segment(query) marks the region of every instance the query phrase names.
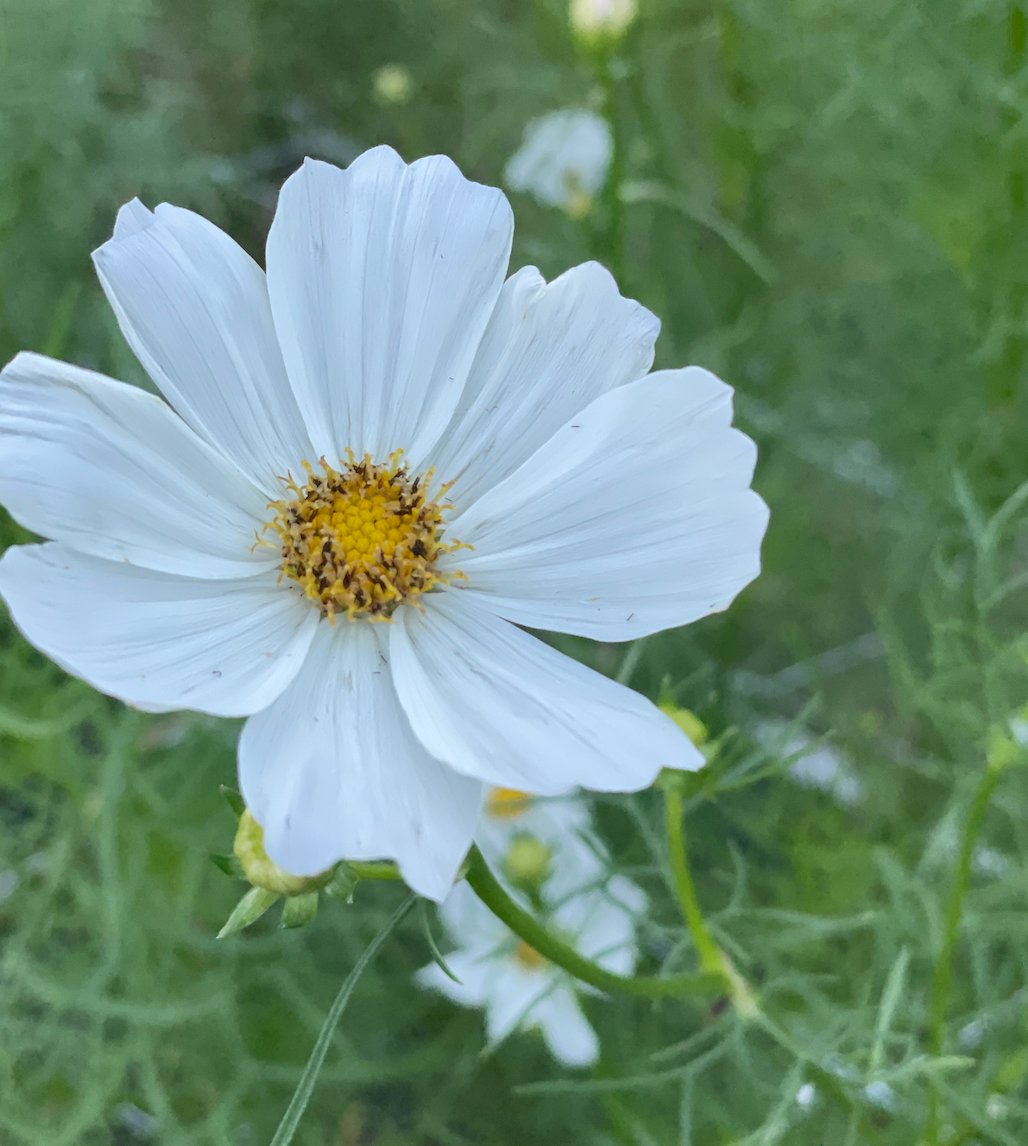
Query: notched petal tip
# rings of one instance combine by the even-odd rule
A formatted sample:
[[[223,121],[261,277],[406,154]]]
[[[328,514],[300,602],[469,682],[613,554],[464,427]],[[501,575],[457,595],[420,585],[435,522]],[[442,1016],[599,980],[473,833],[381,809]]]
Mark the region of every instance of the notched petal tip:
[[[120,208],[117,214],[112,237],[112,241],[120,241],[128,238],[132,235],[151,226],[154,220],[154,213],[145,206],[137,196]],[[94,259],[98,252],[94,251]]]

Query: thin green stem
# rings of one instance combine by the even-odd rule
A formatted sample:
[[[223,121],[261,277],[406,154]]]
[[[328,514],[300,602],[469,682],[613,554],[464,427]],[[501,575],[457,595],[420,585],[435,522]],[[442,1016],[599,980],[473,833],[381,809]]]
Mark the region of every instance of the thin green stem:
[[[566,970],[582,981],[608,992],[650,998],[711,994],[718,994],[724,987],[723,976],[704,973],[663,977],[627,977],[607,971],[557,938],[511,898],[493,874],[477,847],[473,845],[468,857],[466,879],[476,894],[489,909],[516,934],[543,957]]]
[[[611,130],[612,149],[610,166],[604,192],[607,220],[605,251],[610,271],[624,292],[625,288],[625,205],[621,194],[625,170],[625,141],[617,105],[617,83],[613,53],[605,48],[596,60],[595,69],[603,94],[603,114]]]
[[[680,785],[672,781],[664,786],[666,833],[675,893],[698,955],[701,969],[709,973],[724,977],[724,960],[721,952],[711,935],[701,912],[688,864],[685,840],[683,799]]]
[[[958,939],[964,901],[969,887],[973,854],[995,787],[1012,758],[1002,752],[990,753],[989,762],[974,794],[964,823],[958,859],[946,906],[942,944],[934,968],[929,1034],[930,1053],[934,1056],[942,1055],[946,1016],[951,988],[953,956]],[[926,1146],[938,1146],[939,1124],[939,1097],[937,1089],[931,1085],[928,1098],[928,1114],[925,1136]]]
[[[749,1019],[758,1018],[762,1013],[750,986],[735,968],[728,957],[716,944],[704,920],[689,867],[684,824],[683,781],[681,774],[669,773],[661,785],[664,791],[666,836],[675,893],[698,955],[701,971],[720,978],[739,1014]]]
[[[383,862],[369,862],[347,861],[347,865],[360,879],[379,880],[400,881],[402,877],[396,864],[387,861]]]
[[[365,950],[342,985],[323,1024],[310,1057],[270,1146],[289,1146],[312,1094],[337,1025],[347,1005],[359,978],[378,950],[416,901],[417,896],[412,892],[394,913]]]

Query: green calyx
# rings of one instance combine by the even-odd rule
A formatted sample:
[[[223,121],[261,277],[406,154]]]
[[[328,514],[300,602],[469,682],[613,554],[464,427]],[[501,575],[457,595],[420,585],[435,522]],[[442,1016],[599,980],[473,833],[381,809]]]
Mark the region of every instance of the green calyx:
[[[333,873],[332,869],[311,877],[295,876],[284,870],[268,857],[263,845],[263,828],[245,808],[240,816],[233,850],[241,865],[246,879],[254,886],[289,896],[302,895],[322,888],[331,881]]]

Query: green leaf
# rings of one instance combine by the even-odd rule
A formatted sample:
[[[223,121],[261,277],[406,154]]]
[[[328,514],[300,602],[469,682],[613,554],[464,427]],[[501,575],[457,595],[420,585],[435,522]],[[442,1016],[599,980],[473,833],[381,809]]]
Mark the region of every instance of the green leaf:
[[[281,897],[279,893],[262,888],[254,887],[243,896],[218,934],[219,939],[226,937],[249,926],[259,918]]]
[[[209,859],[225,874],[233,878],[246,879],[246,876],[241,864],[235,855],[228,855],[213,853],[209,853]]]
[[[432,933],[426,903],[423,899],[419,901],[419,913],[426,941],[433,959],[446,976],[459,985],[463,985],[461,980],[452,972],[438,948]]]
[[[225,785],[221,785],[220,790],[221,794],[229,805],[238,822],[246,808],[245,802],[239,792]]]
[[[309,923],[316,917],[318,908],[318,891],[287,897],[283,911],[281,926],[288,929],[302,927]]]
[[[406,898],[365,950],[343,984],[324,1022],[303,1074],[276,1132],[270,1146],[289,1146],[312,1094],[323,1065],[324,1059],[336,1028],[359,978],[382,944],[414,903],[416,896],[412,893]]]

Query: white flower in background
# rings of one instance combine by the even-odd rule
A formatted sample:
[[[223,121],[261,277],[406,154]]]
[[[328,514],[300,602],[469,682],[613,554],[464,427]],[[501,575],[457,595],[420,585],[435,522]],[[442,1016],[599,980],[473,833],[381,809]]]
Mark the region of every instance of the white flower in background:
[[[827,743],[817,743],[805,731],[793,729],[786,721],[770,720],[762,723],[755,732],[755,738],[769,750],[783,758],[794,758],[789,767],[789,776],[800,786],[815,788],[830,794],[839,805],[848,806],[858,803],[864,794],[860,779],[855,775],[849,762],[835,747]]]
[[[581,265],[548,284],[530,267],[504,281],[512,235],[512,213],[501,192],[470,182],[443,156],[407,164],[385,146],[360,156],[346,171],[311,160],[285,182],[267,244],[267,273],[213,224],[182,208],[128,203],[94,262],[126,338],[169,404],[143,390],[34,354],[19,354],[0,374],[0,499],[15,519],[51,542],[10,548],[0,561],[0,590],[18,627],[42,652],[101,690],[149,712],[183,708],[248,719],[239,743],[240,786],[273,861],[295,875],[315,874],[341,859],[394,858],[412,889],[442,900],[477,828],[485,784],[555,795],[579,786],[623,792],[648,786],[662,767],[695,769],[703,757],[652,703],[529,636],[519,624],[610,641],[629,640],[721,610],[756,574],[768,510],[749,486],[755,446],[731,425],[731,389],[700,368],[649,373],[659,323],[595,264]]]
[[[492,787],[486,795],[482,816],[475,839],[487,862],[500,879],[516,894],[519,887],[536,888],[551,905],[605,880],[607,871],[602,843],[591,833],[589,810],[579,796],[542,799],[512,789]]]
[[[606,181],[612,155],[612,141],[609,125],[599,114],[583,109],[566,109],[547,114],[530,122],[526,128],[521,146],[508,162],[504,176],[506,184],[513,190],[530,193],[543,204],[562,208],[575,218],[584,216]]]
[[[447,965],[461,983],[454,982],[434,962],[417,972],[418,983],[437,990],[459,1005],[485,1008],[487,1038],[496,1043],[517,1029],[539,1028],[552,1055],[569,1067],[586,1067],[597,1061],[599,1049],[597,1036],[580,1009],[573,977],[541,956],[500,922],[464,882],[455,887],[441,909],[447,929],[459,949],[446,956]],[[646,909],[646,895],[628,880],[615,875],[606,887],[570,898],[552,913],[549,925],[583,955],[611,972],[629,976],[634,970],[637,955],[634,934],[634,918]]]
[[[590,46],[604,42],[615,42],[620,40],[637,15],[637,0],[570,0],[569,17],[573,32],[584,43]]]

